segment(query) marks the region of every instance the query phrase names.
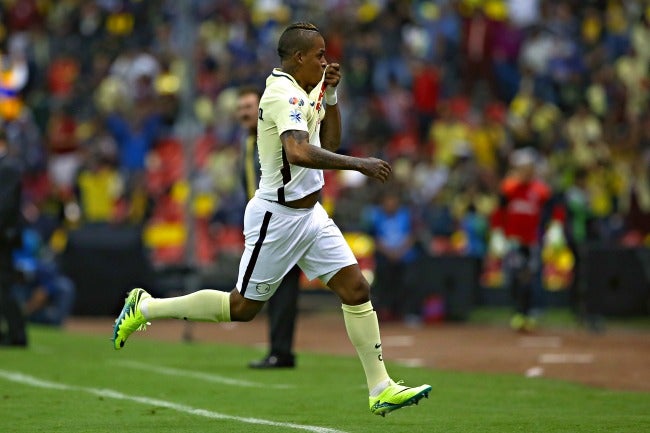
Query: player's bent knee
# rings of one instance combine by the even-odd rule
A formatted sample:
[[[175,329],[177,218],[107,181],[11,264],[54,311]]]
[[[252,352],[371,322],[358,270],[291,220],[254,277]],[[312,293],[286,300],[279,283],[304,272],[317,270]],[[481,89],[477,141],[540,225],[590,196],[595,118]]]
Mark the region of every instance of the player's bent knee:
[[[256,315],[256,312],[253,312],[244,310],[240,310],[236,312],[231,312],[231,321],[234,322],[248,322],[252,320]]]
[[[328,285],[340,298],[342,302],[347,305],[361,305],[369,300],[370,287],[360,270],[357,264],[343,269],[332,278]]]
[[[236,289],[231,292],[230,301],[230,317],[232,322],[247,322],[252,320],[262,308],[265,302],[260,301],[256,301],[244,298]]]
[[[359,305],[369,301],[369,288],[367,284],[359,284],[352,287],[347,291],[340,295],[341,299],[344,304],[351,305]]]

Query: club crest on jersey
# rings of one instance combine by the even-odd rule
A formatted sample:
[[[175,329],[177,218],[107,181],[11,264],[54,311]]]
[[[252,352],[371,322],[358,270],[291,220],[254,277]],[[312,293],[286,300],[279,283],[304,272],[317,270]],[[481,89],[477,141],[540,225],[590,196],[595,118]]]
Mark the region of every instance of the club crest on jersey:
[[[291,110],[291,112],[289,114],[290,119],[295,123],[301,123],[302,121],[302,114],[299,110],[295,109],[293,110]]]
[[[289,98],[289,103],[292,105],[304,106],[304,100],[300,98],[294,96],[294,97]]]

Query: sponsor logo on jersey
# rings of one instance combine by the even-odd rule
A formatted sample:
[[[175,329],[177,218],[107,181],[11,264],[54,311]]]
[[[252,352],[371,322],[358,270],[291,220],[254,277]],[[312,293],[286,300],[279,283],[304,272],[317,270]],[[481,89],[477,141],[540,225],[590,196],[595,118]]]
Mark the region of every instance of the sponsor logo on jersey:
[[[294,97],[289,98],[289,103],[292,105],[303,106],[304,104],[304,100],[300,98],[294,96]]]
[[[299,110],[295,109],[293,110],[291,110],[291,112],[289,114],[290,119],[295,123],[301,123],[302,121],[302,114]]]

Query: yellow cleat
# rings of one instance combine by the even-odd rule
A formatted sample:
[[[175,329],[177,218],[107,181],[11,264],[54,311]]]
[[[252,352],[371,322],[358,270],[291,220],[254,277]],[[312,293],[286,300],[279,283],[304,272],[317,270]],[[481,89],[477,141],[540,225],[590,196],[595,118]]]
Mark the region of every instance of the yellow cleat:
[[[389,386],[381,392],[378,396],[369,398],[370,410],[373,414],[384,416],[389,413],[400,408],[416,404],[424,397],[428,398],[430,392],[432,387],[426,384],[413,388],[401,385],[401,381],[396,383],[391,380]]]
[[[135,331],[145,330],[146,326],[150,324],[143,315],[140,310],[140,303],[147,298],[151,298],[151,295],[141,288],[137,288],[130,291],[125,301],[124,307],[115,322],[113,338],[114,348],[117,350],[121,349],[130,335]]]

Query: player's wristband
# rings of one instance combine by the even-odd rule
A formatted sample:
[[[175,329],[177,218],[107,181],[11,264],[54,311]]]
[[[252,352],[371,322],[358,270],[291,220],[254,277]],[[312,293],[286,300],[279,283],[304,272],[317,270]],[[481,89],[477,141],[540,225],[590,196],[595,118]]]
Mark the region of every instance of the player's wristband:
[[[324,97],[324,99],[327,105],[336,105],[337,103],[337,91],[336,87],[328,87],[325,92]]]

